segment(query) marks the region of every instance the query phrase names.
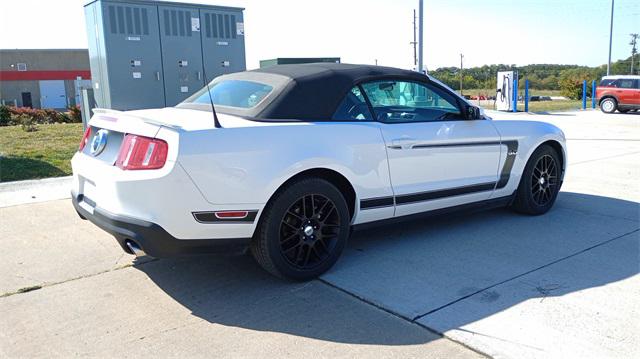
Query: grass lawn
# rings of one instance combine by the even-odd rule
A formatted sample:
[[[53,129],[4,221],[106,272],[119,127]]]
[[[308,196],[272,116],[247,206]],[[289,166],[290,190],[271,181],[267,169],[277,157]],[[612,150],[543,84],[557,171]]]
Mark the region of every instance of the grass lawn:
[[[0,127],[0,182],[63,176],[71,174],[70,159],[77,150],[83,134],[82,124],[78,123],[71,124],[60,124],[38,125],[38,130],[34,132],[24,132],[20,126],[14,126]]]
[[[545,90],[529,89],[529,96],[562,96],[561,91],[559,90]],[[496,89],[463,89],[463,94],[471,96],[476,96],[479,94],[484,94],[488,95],[495,96],[496,92]],[[524,89],[519,89],[518,92],[519,95],[524,95]],[[459,92],[458,89],[453,89],[457,92]]]
[[[582,105],[582,100],[555,100],[553,101],[529,102],[529,112],[539,113],[542,112],[565,111],[576,110],[581,109]],[[481,106],[487,109],[494,110],[494,101],[481,101]],[[518,102],[517,107],[519,111],[524,111],[524,102]],[[591,109],[591,103],[592,102],[588,101],[587,106]],[[471,101],[472,104],[477,104],[477,101]]]
[[[560,111],[564,111],[581,109],[582,105],[582,100],[555,100],[553,101],[543,101],[529,102],[529,112],[539,112]],[[524,111],[524,103],[519,102],[517,106],[519,111]],[[587,105],[589,109],[591,105],[590,100]]]

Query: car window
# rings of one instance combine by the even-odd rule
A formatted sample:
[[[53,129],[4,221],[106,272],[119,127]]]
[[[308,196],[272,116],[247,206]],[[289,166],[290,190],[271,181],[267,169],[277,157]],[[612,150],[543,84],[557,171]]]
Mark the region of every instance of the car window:
[[[349,91],[337,109],[333,117],[333,120],[342,121],[372,121],[373,119],[365,99],[358,86],[356,86]]]
[[[619,79],[617,82],[617,87],[620,88],[635,88],[634,79]]]
[[[386,80],[384,81],[376,81],[363,84],[362,87],[374,110],[376,119],[383,122],[420,122],[452,119],[461,115],[454,96],[441,89],[416,82]]]
[[[210,89],[211,97],[208,95],[206,87],[201,90],[199,94],[193,98],[188,99],[184,102],[200,103],[209,104],[212,99],[215,105],[226,106],[240,108],[251,108],[256,106],[261,101],[273,90],[272,86],[265,84],[251,81],[239,80],[225,80],[213,85]]]
[[[613,79],[604,79],[600,82],[599,86],[615,86],[615,80]]]

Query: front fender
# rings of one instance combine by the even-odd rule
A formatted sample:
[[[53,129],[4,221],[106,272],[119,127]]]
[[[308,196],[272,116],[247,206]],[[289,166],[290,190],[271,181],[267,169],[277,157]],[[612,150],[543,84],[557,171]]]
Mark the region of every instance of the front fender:
[[[566,139],[564,133],[557,127],[549,123],[534,121],[506,120],[494,120],[494,123],[500,135],[503,142],[513,140],[518,141],[518,151],[511,172],[508,184],[502,189],[497,192],[494,196],[498,196],[510,194],[517,189],[523,172],[527,162],[534,151],[542,144],[549,141],[554,141],[561,148],[562,164],[562,177],[566,173],[567,161]],[[501,156],[501,165],[505,161],[506,153]]]

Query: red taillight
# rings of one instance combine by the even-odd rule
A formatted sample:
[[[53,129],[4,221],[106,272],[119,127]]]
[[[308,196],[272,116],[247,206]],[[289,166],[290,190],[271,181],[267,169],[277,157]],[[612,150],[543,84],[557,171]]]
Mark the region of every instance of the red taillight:
[[[168,147],[167,143],[163,140],[150,138],[131,134],[127,134],[124,138],[115,165],[124,170],[139,170],[158,169],[163,167],[167,159]]]
[[[246,218],[248,215],[248,211],[217,211],[219,212],[214,212],[215,216],[219,219],[239,219]]]
[[[87,128],[79,145],[79,147],[78,151],[81,152],[84,148],[88,142],[91,132],[91,127],[87,127]]]

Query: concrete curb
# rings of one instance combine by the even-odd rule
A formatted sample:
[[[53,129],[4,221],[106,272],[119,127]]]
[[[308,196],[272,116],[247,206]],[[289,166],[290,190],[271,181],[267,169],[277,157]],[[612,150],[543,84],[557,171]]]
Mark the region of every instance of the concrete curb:
[[[71,176],[62,177],[33,180],[18,181],[12,182],[0,183],[0,208],[24,204],[69,198],[72,180]]]

